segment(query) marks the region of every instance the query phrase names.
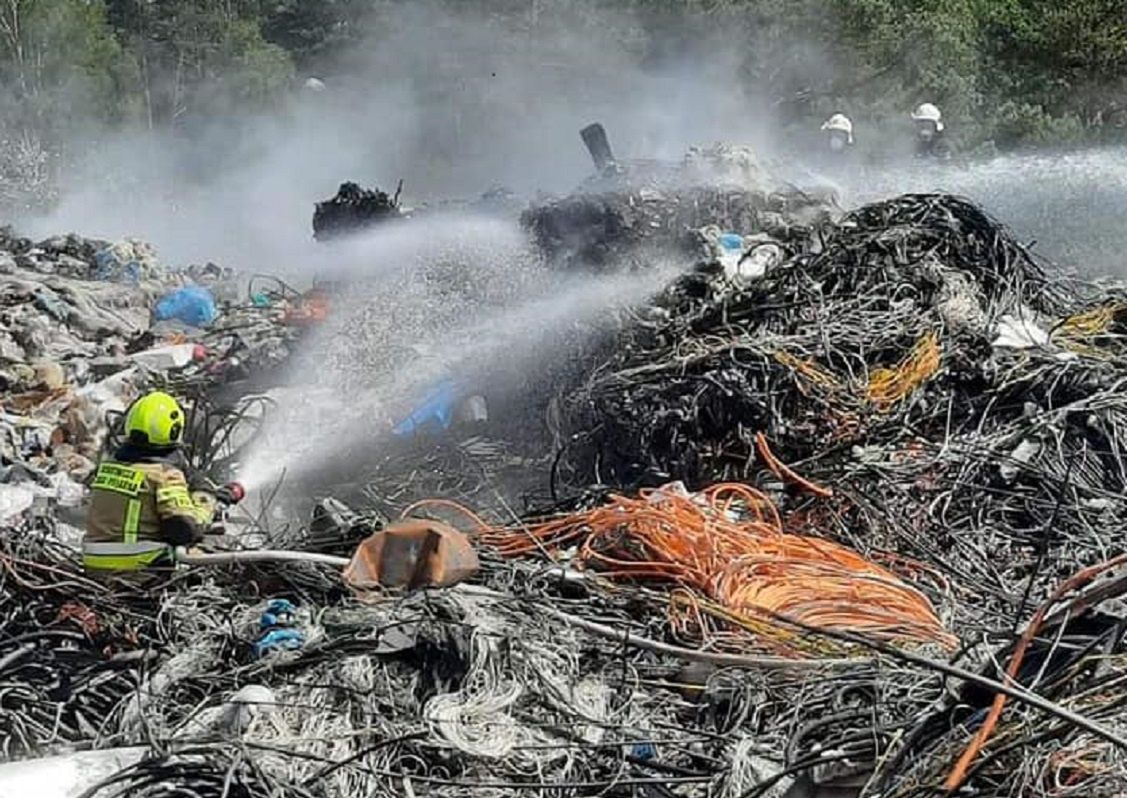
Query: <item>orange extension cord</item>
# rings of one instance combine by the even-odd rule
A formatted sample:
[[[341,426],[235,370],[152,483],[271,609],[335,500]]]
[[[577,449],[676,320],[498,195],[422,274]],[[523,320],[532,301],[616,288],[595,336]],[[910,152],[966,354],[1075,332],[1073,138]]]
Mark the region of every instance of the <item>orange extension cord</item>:
[[[783,533],[778,511],[765,495],[746,485],[724,482],[692,495],[668,488],[642,491],[636,499],[613,494],[608,505],[519,527],[493,527],[465,510],[478,528],[479,541],[509,558],[554,551],[566,545],[578,545],[577,565],[596,567],[607,578],[663,580],[724,608],[743,629],[772,629],[774,641],[799,636],[786,620],[809,627],[860,633],[885,641],[953,647],[958,641],[944,629],[927,598],[897,576],[847,548],[824,539]],[[794,655],[811,646],[784,646],[780,650]],[[423,501],[404,514],[437,504]],[[464,509],[448,501],[437,505]]]
[[[1017,675],[1024,660],[1025,654],[1044,624],[1050,609],[1071,592],[1080,589],[1111,570],[1127,564],[1127,553],[1103,563],[1086,568],[1076,573],[1060,585],[1036,612],[1019,640],[1006,670],[1006,683],[1011,684]],[[959,789],[965,780],[973,763],[996,728],[1007,701],[1007,695],[997,692],[986,718],[952,769],[944,783],[944,789],[950,793]]]

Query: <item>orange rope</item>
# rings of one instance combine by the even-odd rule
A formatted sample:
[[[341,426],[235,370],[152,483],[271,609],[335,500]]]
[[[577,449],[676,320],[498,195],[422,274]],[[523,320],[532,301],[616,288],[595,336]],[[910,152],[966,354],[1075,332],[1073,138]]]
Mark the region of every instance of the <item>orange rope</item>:
[[[642,491],[636,499],[614,494],[607,505],[514,528],[495,527],[482,530],[479,540],[508,558],[578,544],[577,564],[596,566],[608,577],[658,580],[676,585],[723,606],[745,627],[766,630],[777,639],[798,638],[798,633],[775,620],[781,618],[811,627],[858,632],[892,642],[955,644],[955,638],[944,630],[927,598],[891,572],[844,547],[825,539],[784,533],[778,511],[766,496],[745,484],[719,484],[692,495],[669,488]]]
[[[1014,652],[1006,671],[1006,684],[1012,683],[1020,668],[1028,648],[1042,627],[1048,612],[1064,595],[1085,585],[1104,573],[1127,562],[1127,553],[1105,562],[1079,571],[1059,586],[1045,603],[1037,610],[1015,648]],[[990,712],[967,748],[956,763],[944,783],[944,787],[949,793],[957,790],[963,783],[971,765],[995,729],[1008,697],[1002,693],[996,693]]]
[[[755,440],[757,449],[766,466],[777,476],[784,481],[790,481],[805,490],[823,498],[833,497],[833,492],[830,488],[818,485],[800,476],[789,467],[777,460],[769,448],[766,437],[762,432],[757,432]]]
[[[879,368],[872,371],[866,393],[869,401],[881,412],[887,412],[904,399],[935,374],[940,368],[942,351],[938,336],[933,332],[927,332],[917,342],[909,353],[893,368]]]

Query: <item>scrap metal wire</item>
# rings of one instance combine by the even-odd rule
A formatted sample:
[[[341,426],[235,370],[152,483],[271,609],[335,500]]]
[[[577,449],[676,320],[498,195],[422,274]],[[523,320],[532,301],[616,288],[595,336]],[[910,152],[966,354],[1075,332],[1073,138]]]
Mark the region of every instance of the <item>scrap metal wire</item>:
[[[88,579],[48,514],[0,534],[0,757],[21,758],[88,747],[143,745],[151,755],[88,793],[92,797],[164,794],[238,796],[544,795],[774,796],[806,777],[819,786],[860,779],[866,796],[934,796],[1005,690],[1010,696],[963,775],[965,791],[994,797],[1125,793],[1122,719],[1127,696],[1123,581],[1117,570],[1044,604],[1073,573],[1111,560],[1127,548],[1127,341],[1120,289],[1082,287],[1050,273],[1002,227],[964,199],[918,194],[876,204],[784,240],[791,259],[743,285],[707,268],[676,283],[595,356],[549,408],[558,450],[529,454],[513,441],[490,438],[391,453],[357,479],[388,516],[428,494],[485,506],[494,542],[519,554],[555,547],[633,579],[565,578],[558,565],[530,557],[507,559],[483,546],[479,579],[496,597],[451,591],[353,596],[326,568],[303,565],[229,567],[126,586]],[[731,606],[774,598],[740,594],[730,579],[697,579],[707,571],[744,575],[729,546],[689,547],[693,533],[734,524],[726,513],[752,511],[761,543],[817,535],[820,554],[909,594],[935,636],[954,629],[963,646],[942,659],[879,645],[866,658],[821,660],[857,643],[843,632],[856,618],[818,612],[738,619]],[[672,519],[652,515],[663,500],[605,498],[677,479],[694,489],[728,480],[758,484],[758,493],[720,506],[723,524],[683,496]],[[259,335],[271,312],[256,308],[238,325],[216,331],[216,351],[268,362],[289,339]],[[255,655],[265,601],[282,596],[296,603],[302,649]],[[208,467],[218,467],[243,441],[238,412],[212,412],[209,387],[197,442]],[[768,668],[708,658],[749,642],[748,627],[806,655]],[[519,493],[552,463],[555,506],[520,523]],[[286,544],[345,555],[355,538],[352,530],[286,532]],[[1002,323],[1045,332],[1027,346],[994,345]],[[647,523],[639,540],[623,533],[624,512]],[[888,616],[881,614],[875,637],[900,635]],[[767,581],[787,594],[790,564]],[[177,389],[216,381],[208,374]]]
[[[722,620],[751,633],[751,639],[736,638],[741,647],[757,644],[791,655],[804,652],[804,640],[776,622],[779,616],[817,627],[843,628],[898,642],[954,646],[955,638],[944,630],[927,598],[889,571],[828,540],[786,533],[775,506],[761,492],[740,484],[718,484],[692,496],[672,486],[641,493],[636,499],[613,494],[606,505],[551,519],[523,522],[518,527],[479,527],[478,540],[508,557],[578,546],[575,563],[596,568],[609,577],[668,582],[688,590],[687,601],[675,602],[677,626],[707,630],[701,612],[717,614],[701,598],[717,602]],[[413,509],[426,509],[425,501]]]

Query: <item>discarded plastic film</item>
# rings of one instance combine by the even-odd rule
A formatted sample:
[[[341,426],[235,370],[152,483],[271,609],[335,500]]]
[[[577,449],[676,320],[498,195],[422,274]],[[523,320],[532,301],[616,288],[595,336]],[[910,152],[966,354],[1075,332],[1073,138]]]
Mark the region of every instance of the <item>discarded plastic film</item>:
[[[154,313],[157,320],[165,320],[174,319],[196,327],[202,327],[208,325],[216,318],[217,312],[214,298],[207,289],[199,286],[189,286],[177,290],[163,297],[155,306]]]

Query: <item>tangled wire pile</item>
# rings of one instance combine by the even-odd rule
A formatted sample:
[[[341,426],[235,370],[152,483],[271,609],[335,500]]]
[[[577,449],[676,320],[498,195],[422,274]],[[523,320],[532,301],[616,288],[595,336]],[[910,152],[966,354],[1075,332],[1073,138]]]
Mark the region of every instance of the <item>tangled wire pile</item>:
[[[647,479],[676,477],[696,486],[725,477],[748,477],[756,430],[783,444],[784,458],[805,460],[842,444],[862,443],[899,433],[906,423],[936,421],[934,404],[922,407],[929,415],[899,407],[912,389],[946,366],[938,391],[960,390],[958,398],[969,402],[987,386],[982,362],[990,357],[990,335],[1002,317],[1063,319],[1080,301],[1057,281],[1050,281],[1032,257],[974,205],[951,197],[908,196],[855,211],[823,234],[803,240],[788,262],[748,285],[737,288],[712,272],[685,278],[657,301],[664,313],[631,326],[582,388],[566,398],[570,431],[585,437],[575,453],[580,483],[592,479],[626,486]]]
[[[723,640],[716,627],[742,630],[730,644],[743,651],[764,644],[771,652],[795,655],[812,646],[815,653],[825,656],[825,641],[809,641],[795,634],[795,628],[846,629],[880,640],[954,647],[956,639],[945,631],[927,598],[887,570],[828,540],[785,533],[774,505],[760,492],[742,485],[720,483],[693,496],[674,486],[644,492],[636,499],[613,495],[609,504],[594,509],[515,528],[483,528],[479,539],[507,558],[578,544],[577,563],[598,568],[613,577],[668,582],[683,588],[673,603],[675,627],[684,633],[695,627],[711,648]]]
[[[683,675],[676,661],[600,638],[558,622],[545,623],[537,605],[613,623],[629,623],[631,597],[581,601],[563,598],[549,579],[515,563],[489,565],[484,579],[506,597],[496,601],[455,592],[372,603],[345,598],[328,574],[300,566],[264,571],[219,572],[119,591],[88,583],[71,559],[43,536],[27,536],[17,550],[6,537],[0,555],[5,617],[0,649],[5,709],[0,738],[9,757],[86,747],[147,746],[150,755],[116,771],[88,794],[97,796],[160,795],[160,788],[196,795],[402,795],[404,791],[453,796],[472,790],[506,795],[550,788],[567,792],[605,790],[615,794],[660,782],[694,792],[735,795],[768,779],[792,781],[770,755],[785,744],[786,734],[766,728],[755,707],[789,710],[797,697],[817,692],[818,664],[797,671],[725,671]],[[306,643],[302,650],[256,659],[250,650],[265,591],[289,596],[298,606]],[[728,737],[746,724],[761,729],[754,745],[733,746]],[[848,666],[861,680],[868,666],[859,661]]]
[[[1127,795],[1127,621],[1127,472],[1122,457],[1127,441],[1127,290],[1073,284],[1049,274],[1007,231],[965,200],[909,195],[770,242],[783,256],[758,276],[714,262],[678,281],[638,315],[549,409],[549,431],[561,447],[527,456],[517,441],[474,440],[386,452],[367,475],[376,512],[352,514],[329,502],[308,530],[263,508],[250,542],[345,555],[378,517],[405,511],[422,489],[473,502],[491,522],[479,522],[481,569],[473,583],[439,591],[354,596],[324,566],[292,563],[190,572],[125,588],[85,578],[63,524],[36,504],[0,534],[0,757],[12,759],[82,751],[118,757],[90,798],[129,796],[573,795],[796,798],[851,785],[854,795],[917,798],[946,790],[994,796]],[[233,411],[211,402],[199,364],[161,379],[179,393],[197,392],[196,466],[223,471],[256,430],[264,400],[249,397]],[[492,482],[494,473],[548,471],[555,505],[520,520]],[[295,605],[290,648],[262,646],[272,599]],[[248,329],[257,330],[276,310],[243,308]],[[220,337],[247,353],[234,327]]]
[[[562,397],[567,442],[557,458],[559,484],[657,485],[678,478],[695,488],[720,480],[753,481],[776,491],[789,522],[879,557],[909,558],[952,597],[953,626],[966,646],[997,640],[1028,620],[1036,603],[1076,571],[1105,562],[1126,548],[1125,402],[1121,388],[1127,368],[1122,287],[1082,285],[1049,273],[1007,230],[964,199],[916,194],[864,207],[804,242],[786,242],[790,259],[755,282],[737,282],[709,264],[666,291],[654,312],[630,325],[580,388]],[[1057,789],[1031,780],[1033,769],[1058,765],[1046,749],[1043,758],[1006,771],[1007,752],[964,774],[976,787],[998,795]],[[1069,736],[1066,776],[1080,784],[1104,775],[1122,753],[1113,746],[1085,759],[1089,737]],[[755,441],[763,433],[813,484],[833,486],[833,496],[815,495],[784,478]],[[1081,647],[1104,645],[1114,664],[1124,656],[1123,639],[1097,626],[1076,631]],[[932,748],[933,760],[912,766],[946,774],[954,762]],[[1082,701],[1084,681],[1071,681],[1056,694],[1063,702]],[[895,771],[910,755],[885,766],[886,786],[901,784]],[[1108,676],[1112,704],[1124,696],[1117,676]],[[1079,658],[1079,674],[1096,667],[1096,659]],[[1011,742],[1014,757],[1031,753]],[[960,719],[975,729],[982,716]],[[921,795],[936,782],[916,782]],[[1045,643],[1057,656],[1060,639]]]

